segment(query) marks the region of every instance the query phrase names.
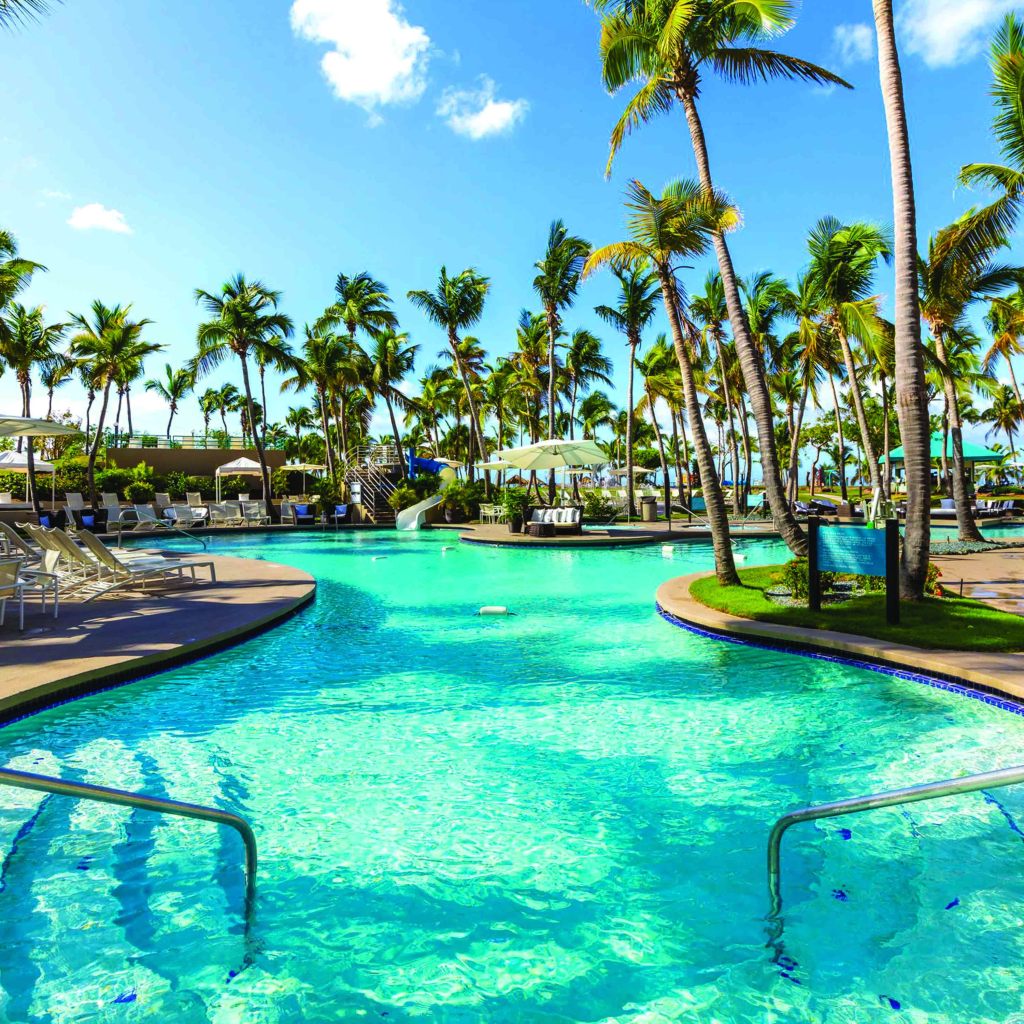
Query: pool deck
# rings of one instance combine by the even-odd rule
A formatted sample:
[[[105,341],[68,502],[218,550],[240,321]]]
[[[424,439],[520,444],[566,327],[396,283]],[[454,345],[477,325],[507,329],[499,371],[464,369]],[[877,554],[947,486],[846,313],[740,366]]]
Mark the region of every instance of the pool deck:
[[[710,540],[711,531],[703,526],[683,526],[675,519],[670,530],[667,522],[629,524],[612,529],[585,529],[582,534],[558,533],[555,537],[535,538],[525,533],[511,534],[506,524],[477,524],[455,527],[462,531],[461,542],[499,546],[537,548],[587,548],[628,547],[691,540]],[[747,528],[733,537],[753,537],[770,538],[779,536],[770,524]]]
[[[316,584],[312,577],[300,570],[266,561],[203,554],[194,560],[214,562],[218,582],[209,583],[207,570],[198,570],[199,584],[150,584],[147,590],[103,598],[87,604],[72,599],[62,600],[59,619],[41,615],[37,597],[26,600],[24,633],[17,629],[17,608],[8,605],[5,626],[0,627],[0,723],[78,694],[113,686],[245,639],[293,613],[313,598]],[[172,553],[176,559],[190,560],[180,552]]]
[[[659,608],[686,625],[718,635],[788,649],[817,651],[932,676],[1008,696],[1018,703],[1024,701],[1024,654],[931,650],[833,631],[814,630],[746,619],[707,607],[689,596],[690,584],[710,573],[698,573],[669,580],[658,588],[656,599]],[[1001,553],[963,556],[947,556],[937,559],[943,573],[943,583],[948,586],[950,580],[991,578],[990,568],[1010,556]],[[1024,551],[1014,571],[1024,580]],[[973,587],[967,583],[963,594],[974,598]],[[1017,611],[1024,607],[1023,599]]]

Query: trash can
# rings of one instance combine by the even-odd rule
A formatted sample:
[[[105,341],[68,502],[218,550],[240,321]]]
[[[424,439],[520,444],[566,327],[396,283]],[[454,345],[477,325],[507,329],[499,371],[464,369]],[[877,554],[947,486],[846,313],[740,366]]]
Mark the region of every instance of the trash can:
[[[640,498],[641,521],[646,522],[657,522],[657,498],[653,496],[644,496]]]

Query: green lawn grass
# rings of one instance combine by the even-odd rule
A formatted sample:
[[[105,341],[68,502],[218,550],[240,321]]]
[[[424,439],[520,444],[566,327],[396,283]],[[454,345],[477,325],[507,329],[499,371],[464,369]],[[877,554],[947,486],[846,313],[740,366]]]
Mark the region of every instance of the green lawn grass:
[[[997,610],[981,602],[953,597],[929,598],[920,603],[901,602],[901,623],[897,627],[885,624],[885,594],[870,594],[812,612],[807,607],[788,607],[772,604],[763,591],[777,583],[781,566],[740,569],[741,586],[724,587],[712,576],[691,584],[690,593],[699,602],[714,609],[745,618],[798,627],[833,630],[931,649],[1002,652],[1024,650],[1024,618]]]

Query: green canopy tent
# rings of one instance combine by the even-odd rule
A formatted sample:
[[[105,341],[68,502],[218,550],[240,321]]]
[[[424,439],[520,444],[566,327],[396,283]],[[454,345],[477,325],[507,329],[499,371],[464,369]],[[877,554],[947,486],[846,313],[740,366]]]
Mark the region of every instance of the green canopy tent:
[[[964,461],[970,464],[997,461],[1001,458],[1000,453],[996,452],[981,445],[965,441],[963,445]],[[930,459],[934,462],[940,461],[943,456],[943,440],[941,432],[936,432],[931,436]],[[893,463],[902,463],[904,459],[904,451],[902,445],[889,453],[889,460]],[[946,458],[951,462],[953,457],[952,444],[952,438],[948,436],[946,447]],[[878,459],[880,464],[884,464],[885,456]]]

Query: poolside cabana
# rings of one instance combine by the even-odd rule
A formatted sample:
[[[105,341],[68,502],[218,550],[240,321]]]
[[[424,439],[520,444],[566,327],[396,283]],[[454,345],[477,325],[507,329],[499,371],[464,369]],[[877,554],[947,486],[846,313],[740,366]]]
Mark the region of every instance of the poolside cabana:
[[[28,474],[28,464],[27,451],[19,452],[13,450],[0,453],[0,471]],[[36,473],[51,473],[51,503],[55,502],[55,469],[53,465],[42,460],[33,458],[33,468]]]
[[[221,503],[221,478],[225,476],[248,475],[262,477],[262,470],[259,463],[245,457],[241,457],[217,468],[215,472],[216,502]]]
[[[983,463],[998,462],[1001,457],[999,453],[976,443],[964,441],[962,446],[964,462],[972,466]],[[941,432],[937,432],[931,435],[930,452],[929,458],[933,462],[940,462],[943,458],[943,437]],[[891,463],[904,463],[904,448],[900,446],[890,452],[888,458]],[[945,457],[950,463],[953,458],[952,437],[947,435],[945,449]],[[885,455],[878,459],[880,465],[885,463]]]
[[[316,464],[301,463],[299,464],[286,464],[281,469],[286,472],[300,472],[302,475],[302,495],[305,496],[306,492],[306,475],[309,473],[322,472],[326,470],[327,466]]]

